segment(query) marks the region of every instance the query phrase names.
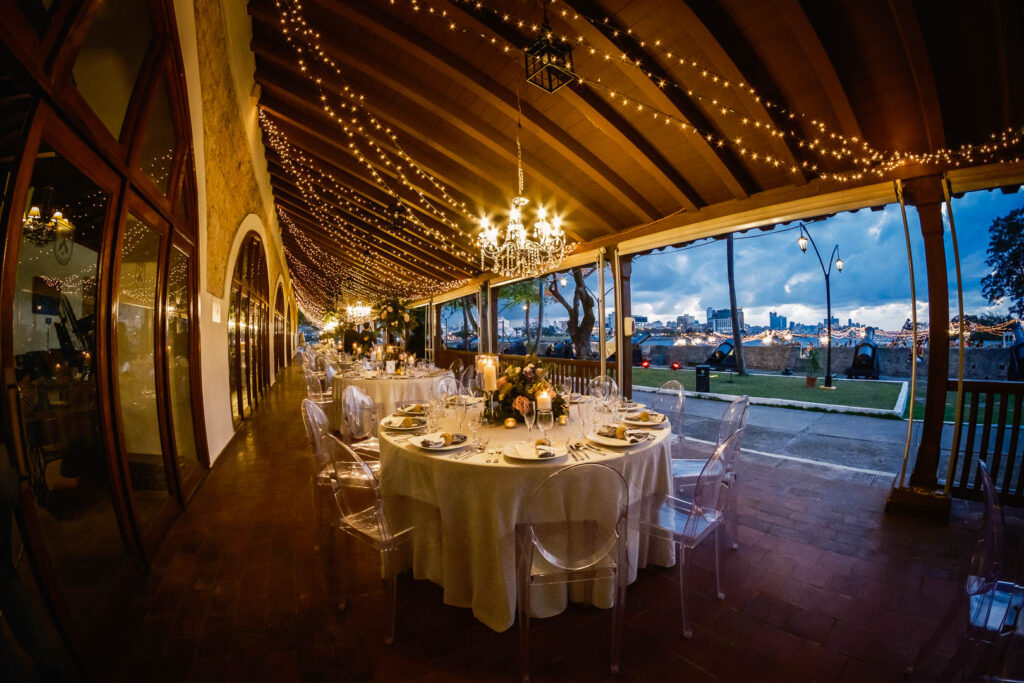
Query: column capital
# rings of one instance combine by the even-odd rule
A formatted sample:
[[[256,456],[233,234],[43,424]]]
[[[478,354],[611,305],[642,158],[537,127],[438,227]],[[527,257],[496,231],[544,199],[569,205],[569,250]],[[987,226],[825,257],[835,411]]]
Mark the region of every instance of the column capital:
[[[943,175],[928,175],[902,180],[903,190],[905,202],[910,205],[919,206],[931,204],[941,204],[945,198],[943,188]]]

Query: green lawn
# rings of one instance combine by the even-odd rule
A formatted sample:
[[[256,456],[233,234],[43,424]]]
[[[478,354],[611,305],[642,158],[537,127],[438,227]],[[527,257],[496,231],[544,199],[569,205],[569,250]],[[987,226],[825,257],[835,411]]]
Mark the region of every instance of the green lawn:
[[[916,399],[914,403],[914,419],[923,419],[926,391],[926,385],[919,375],[916,390]],[[956,391],[947,392],[945,406],[944,421],[953,422],[955,418],[956,400],[957,396]],[[986,402],[986,397],[983,393],[979,398],[978,418],[979,422],[983,421]],[[964,414],[962,419],[965,424],[969,419],[970,403],[971,398],[969,394],[965,394]],[[1011,424],[1014,418],[1014,407],[1012,399],[1008,406],[1007,417],[1007,423]],[[999,411],[998,398],[996,403],[993,407],[993,421],[998,421]],[[903,417],[906,418],[909,411],[909,405],[904,411]]]
[[[711,371],[710,392],[731,395],[744,395],[837,405],[891,410],[895,405],[901,387],[899,383],[879,381],[850,381],[833,378],[836,390],[825,390],[818,388],[808,388],[802,375],[791,376],[754,374],[741,376],[726,372]],[[671,379],[680,380],[687,391],[695,391],[695,372],[688,368],[678,370],[633,368],[633,385],[656,387]],[[819,386],[824,382],[823,378],[818,379]]]

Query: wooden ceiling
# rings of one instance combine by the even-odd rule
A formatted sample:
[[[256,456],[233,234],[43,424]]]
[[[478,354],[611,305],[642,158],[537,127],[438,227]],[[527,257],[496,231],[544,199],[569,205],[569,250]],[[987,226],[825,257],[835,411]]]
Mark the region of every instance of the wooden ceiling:
[[[576,81],[552,94],[525,83],[522,49],[538,38],[543,9],[534,0],[308,0],[251,0],[249,7],[269,168],[290,268],[313,318],[331,298],[377,300],[386,294],[418,296],[481,274],[473,242],[479,215],[503,222],[516,185],[516,123],[520,121],[529,220],[537,203],[561,214],[571,239],[585,244],[681,212],[697,214],[708,207],[789,186],[806,186],[815,192],[894,176],[886,164],[895,152],[925,153],[988,140],[990,135],[1024,125],[1024,16],[1014,0],[975,2],[917,0],[558,0],[547,7],[552,32],[573,38]],[[1019,150],[974,155],[971,163],[982,163]],[[868,168],[861,162],[866,142],[875,156]],[[396,197],[405,213],[395,218]]]

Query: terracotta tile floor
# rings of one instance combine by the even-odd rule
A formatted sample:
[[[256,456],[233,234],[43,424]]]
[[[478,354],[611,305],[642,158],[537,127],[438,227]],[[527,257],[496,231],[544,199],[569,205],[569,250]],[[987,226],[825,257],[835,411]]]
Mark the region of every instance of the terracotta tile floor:
[[[443,606],[440,587],[403,576],[399,584],[399,623],[396,644],[384,647],[378,610],[383,598],[373,555],[358,555],[355,594],[344,613],[335,611],[329,570],[314,551],[309,455],[298,410],[303,391],[301,369],[288,367],[254,418],[247,421],[163,543],[150,574],[129,597],[124,625],[112,629],[112,641],[130,643],[129,651],[110,649],[125,681],[515,680],[518,676],[517,632],[495,633],[476,621],[469,610]],[[898,678],[953,596],[977,532],[980,508],[958,501],[949,526],[883,514],[886,490],[819,476],[786,463],[743,462],[740,549],[725,554],[726,599],[714,599],[709,552],[697,552],[692,575],[693,639],[681,637],[675,569],[645,569],[628,591],[628,618],[622,677],[627,680],[782,680],[871,681]],[[535,680],[606,680],[610,612],[575,605],[558,617],[533,622]]]

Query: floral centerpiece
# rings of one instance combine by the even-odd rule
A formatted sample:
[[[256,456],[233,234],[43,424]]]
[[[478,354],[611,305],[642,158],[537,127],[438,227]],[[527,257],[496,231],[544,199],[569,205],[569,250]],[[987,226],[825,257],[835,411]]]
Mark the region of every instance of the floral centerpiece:
[[[378,326],[394,339],[400,340],[403,347],[407,341],[408,336],[419,324],[409,309],[397,299],[393,299],[381,303],[378,310],[377,320]]]
[[[495,421],[502,421],[509,417],[522,421],[522,413],[528,400],[536,403],[538,394],[545,391],[551,398],[551,408],[555,418],[568,414],[568,407],[564,398],[557,393],[547,378],[548,369],[540,365],[536,355],[527,356],[524,366],[509,366],[497,381],[494,399],[495,404],[493,417]]]

